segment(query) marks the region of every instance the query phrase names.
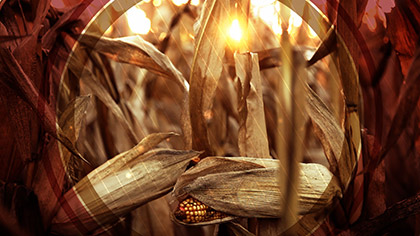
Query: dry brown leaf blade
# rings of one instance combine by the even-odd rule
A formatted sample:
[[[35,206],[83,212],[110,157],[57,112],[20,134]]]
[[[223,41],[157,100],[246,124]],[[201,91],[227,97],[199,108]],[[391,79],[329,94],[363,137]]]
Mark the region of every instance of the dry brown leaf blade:
[[[337,59],[339,66],[340,77],[341,79],[346,106],[353,108],[359,106],[359,86],[358,75],[354,73],[358,67],[354,60],[358,58],[358,53],[360,53],[359,46],[355,34],[357,30],[356,24],[357,18],[357,1],[340,1],[338,6],[336,39],[338,44],[337,49]]]
[[[321,43],[316,50],[316,51],[311,58],[307,63],[308,68],[309,67],[330,54],[336,50],[337,48],[336,32],[334,26],[330,26],[332,27],[329,29],[325,38]]]
[[[341,157],[341,153],[343,148],[343,143],[345,140],[344,133],[340,127],[337,123],[333,114],[312,89],[308,87],[308,98],[307,96],[308,103],[307,110],[310,117],[314,126],[314,130],[315,134],[320,141],[322,145],[327,158],[330,165],[330,170],[338,177],[339,166],[339,162]]]
[[[120,107],[117,104],[103,85],[96,79],[94,74],[81,63],[75,55],[69,60],[68,66],[69,70],[76,74],[80,74],[81,80],[92,92],[96,96],[104,103],[121,123],[127,134],[133,143],[137,143],[138,138],[136,133],[135,135],[134,130],[131,123],[126,119]]]
[[[88,107],[90,103],[91,95],[87,95],[78,97],[68,104],[68,105],[61,115],[59,119],[58,123],[62,130],[64,135],[73,143],[75,143],[78,137],[79,132],[81,128],[82,122],[86,113]]]
[[[401,88],[396,112],[391,124],[390,130],[388,132],[387,139],[380,156],[378,161],[373,164],[378,165],[386,154],[396,143],[409,122],[410,119],[418,103],[420,96],[420,47],[417,47],[412,63],[405,79],[405,82]]]
[[[85,34],[80,38],[79,42],[84,45],[106,56],[111,59],[119,62],[132,64],[146,69],[158,75],[173,79],[184,91],[187,91],[187,84],[186,80],[181,73],[175,67],[167,56],[162,53],[151,44],[144,40],[139,36],[135,36],[119,38],[108,38],[103,36],[101,37]]]
[[[229,4],[224,1],[214,0],[209,0],[204,3],[202,12],[199,20],[196,24],[199,26],[198,33],[195,38],[195,49],[190,78],[190,86],[189,109],[191,119],[192,131],[192,147],[196,150],[205,150],[205,154],[209,155],[212,151],[208,141],[206,123],[204,117],[204,113],[210,109],[212,104],[212,100],[217,87],[218,82],[222,72],[223,64],[223,60],[225,52],[225,33],[221,31],[225,21],[228,17]],[[216,35],[219,37],[214,37]]]
[[[239,80],[241,84],[240,89],[242,90],[238,108],[239,110],[240,125],[238,137],[238,144],[241,157],[242,156],[249,156],[265,158],[270,158],[267,133],[266,129],[261,81],[258,63],[258,55],[254,53],[249,53],[241,54],[235,53],[235,69]]]
[[[163,141],[168,139],[174,136],[176,136],[179,134],[172,132],[165,132],[163,133],[154,133],[149,135],[144,138],[135,146],[129,150],[125,152],[118,154],[116,160],[121,156],[125,156],[123,157],[128,161],[141,155],[150,150]]]
[[[11,88],[15,90],[32,108],[36,113],[41,122],[45,131],[62,143],[70,152],[79,158],[88,163],[81,155],[76,149],[71,142],[65,136],[61,135],[62,133],[61,128],[57,124],[55,120],[55,113],[44,98],[40,95],[35,85],[32,81],[23,70],[19,63],[13,55],[9,50],[4,48],[0,48],[0,54],[4,64],[9,66],[5,67],[8,69],[10,74],[16,79],[12,80],[9,76],[5,76],[5,80],[1,80],[6,86]]]
[[[171,78],[175,79],[175,81],[183,90],[183,92],[188,91],[188,84],[186,80],[180,71],[175,67],[167,56],[159,51],[156,47],[139,36],[134,36],[128,37],[121,38],[121,41],[134,45],[147,53],[163,70],[171,75]]]
[[[80,129],[82,128],[82,123],[84,119],[87,109],[90,103],[91,95],[78,97],[68,104],[68,105],[61,115],[59,119],[58,124],[62,131],[61,135],[67,138],[74,147],[79,136]],[[64,168],[70,180],[77,180],[74,168],[72,164],[72,153],[71,153],[61,145],[59,145],[61,152],[61,160],[62,158]]]

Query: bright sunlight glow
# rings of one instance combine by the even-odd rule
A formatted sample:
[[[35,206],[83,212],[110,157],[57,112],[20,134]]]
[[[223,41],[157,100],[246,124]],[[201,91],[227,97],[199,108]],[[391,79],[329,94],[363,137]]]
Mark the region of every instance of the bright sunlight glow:
[[[136,34],[142,34],[142,35],[146,34],[150,31],[151,27],[151,22],[146,16],[145,12],[142,10],[136,7],[131,7],[126,13],[128,24],[131,31]]]
[[[236,41],[240,41],[242,37],[242,31],[238,20],[236,19],[234,20],[233,20],[232,24],[229,30],[229,36]]]
[[[172,0],[173,3],[177,6],[179,6],[187,3],[189,1],[187,0]]]
[[[153,0],[153,5],[156,7],[158,7],[162,4],[162,0]]]

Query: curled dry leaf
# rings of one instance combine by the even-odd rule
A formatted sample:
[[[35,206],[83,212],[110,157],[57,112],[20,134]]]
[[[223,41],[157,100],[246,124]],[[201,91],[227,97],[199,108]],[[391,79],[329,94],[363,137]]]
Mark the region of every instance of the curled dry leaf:
[[[119,62],[132,64],[148,70],[151,72],[161,76],[173,79],[184,91],[187,91],[188,85],[185,78],[183,76],[175,67],[167,56],[162,53],[151,44],[143,39],[139,36],[133,36],[114,39],[110,38],[84,34],[80,39],[79,42],[84,45],[106,56],[111,59]]]
[[[177,199],[181,200],[189,196],[193,197],[208,206],[218,211],[227,213],[234,216],[249,217],[280,217],[281,211],[284,207],[282,204],[283,195],[279,190],[279,182],[278,178],[279,160],[242,157],[209,157],[199,162],[196,166],[190,169],[180,176],[174,188],[174,194]],[[306,214],[329,207],[333,203],[333,198],[340,195],[341,193],[337,179],[333,175],[326,167],[318,164],[300,164],[299,207],[299,214]]]
[[[136,133],[134,133],[132,125],[126,118],[123,113],[121,109],[114,100],[106,88],[98,81],[93,73],[87,68],[86,69],[75,54],[70,60],[68,65],[70,70],[76,74],[80,74],[80,78],[85,85],[91,90],[93,94],[99,98],[110,110],[121,123],[133,143],[136,143],[138,139]]]
[[[37,88],[33,82],[28,76],[22,68],[19,63],[9,49],[4,48],[0,48],[0,58],[2,59],[2,63],[7,66],[6,76],[0,82],[5,84],[6,86],[15,90],[18,95],[22,97],[23,100],[27,102],[36,113],[45,131],[62,143],[70,152],[82,160],[86,161],[67,138],[62,134],[62,130],[57,124],[55,120],[55,113],[44,98],[40,94]]]
[[[102,54],[115,61],[134,65],[146,69],[155,74],[171,79],[176,83],[177,83],[184,93],[184,98],[182,103],[183,109],[182,114],[182,128],[186,145],[186,149],[190,149],[191,145],[191,125],[190,120],[188,95],[189,85],[187,81],[182,74],[172,63],[168,57],[151,44],[138,36],[125,37],[113,39],[102,36],[102,37],[92,35],[84,34],[79,41],[81,44],[86,46]],[[107,106],[111,105],[110,110],[118,113],[116,117],[120,117],[119,111],[111,109],[115,106],[104,102]]]
[[[358,58],[358,53],[360,53],[360,48],[355,35],[358,30],[355,22],[357,21],[357,1],[340,1],[338,6],[337,23],[337,35],[336,39],[338,44],[337,47],[337,58],[339,66],[340,77],[345,98],[346,105],[353,108],[359,105],[358,77],[354,72],[359,66],[352,60]]]
[[[386,14],[386,18],[387,26],[386,28],[387,34],[400,62],[402,74],[406,77],[410,68],[414,55],[415,50],[418,44],[418,40],[420,39],[419,29],[420,15],[420,3],[417,1],[406,1],[402,2],[398,2],[393,8],[390,13]]]
[[[328,31],[326,36],[325,38],[318,47],[315,52],[311,58],[307,63],[307,67],[311,66],[328,55],[336,50],[337,48],[336,32],[334,26],[332,26]]]
[[[168,149],[158,149],[150,150],[150,148],[165,139],[173,135],[173,133],[162,133],[148,136],[137,145],[128,151],[120,154],[100,166],[90,173],[78,183],[61,198],[61,206],[68,206],[59,209],[53,221],[51,228],[52,232],[63,235],[86,234],[116,221],[121,217],[138,207],[169,192],[175,183],[177,178],[184,172],[191,159],[198,156],[201,153],[194,151],[184,151]],[[72,214],[68,214],[71,210]]]
[[[79,133],[89,104],[91,96],[89,95],[87,96],[82,96],[78,97],[71,102],[66,108],[61,115],[57,124],[61,127],[62,133],[74,146],[79,136]],[[72,170],[71,165],[69,165],[70,160],[71,162],[72,155],[66,148],[61,145],[59,145],[60,150],[64,168],[65,168],[67,174],[69,175],[70,179],[74,179],[75,175]]]
[[[258,63],[258,55],[254,53],[247,53],[241,54],[235,53],[235,67],[238,78],[239,86],[240,99],[238,108],[240,124],[238,139],[239,150],[241,156],[249,156],[265,158],[270,157],[266,127],[265,122],[264,108],[260,73]]]
[[[420,72],[419,68],[420,64],[420,47],[417,47],[412,63],[409,69],[403,85],[401,88],[400,94],[398,99],[398,103],[396,112],[392,120],[391,126],[388,132],[385,145],[379,158],[371,167],[372,170],[375,167],[380,163],[387,153],[397,142],[405,128],[406,128],[417,105],[420,97]]]
[[[308,87],[308,95],[307,100],[308,102],[307,111],[312,121],[314,127],[314,131],[316,135],[320,141],[322,145],[330,166],[330,170],[338,177],[339,160],[340,160],[344,140],[344,133],[340,127],[337,123],[333,114],[312,89]]]

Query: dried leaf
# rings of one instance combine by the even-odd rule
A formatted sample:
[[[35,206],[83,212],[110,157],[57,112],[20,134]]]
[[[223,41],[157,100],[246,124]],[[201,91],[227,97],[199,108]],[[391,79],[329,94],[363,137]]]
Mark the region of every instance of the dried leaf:
[[[320,141],[322,145],[327,158],[330,165],[330,169],[337,177],[339,169],[339,163],[343,146],[343,142],[345,141],[343,131],[337,123],[333,114],[312,89],[308,87],[308,102],[307,111],[311,119],[314,126],[314,131]]]
[[[3,43],[11,41],[15,41],[16,39],[20,39],[30,36],[28,35],[17,36],[5,35],[0,35],[0,44]]]
[[[92,35],[84,34],[79,41],[82,44],[108,57],[109,58],[119,62],[132,64],[148,70],[158,75],[172,79],[181,87],[183,91],[188,91],[188,85],[182,74],[177,70],[168,57],[155,48],[152,44],[144,40],[139,36],[135,36],[112,39],[103,36],[99,38],[99,37]]]
[[[62,135],[66,137],[74,146],[79,136],[79,133],[82,126],[82,122],[84,119],[90,100],[91,96],[90,95],[86,96],[82,96],[78,97],[69,104],[63,112],[60,117],[58,123],[62,131]],[[77,180],[76,176],[74,173],[73,166],[69,165],[72,157],[72,154],[65,149],[62,145],[58,145],[61,151],[61,156],[66,173],[69,175],[70,179]]]
[[[41,122],[45,131],[58,140],[73,154],[79,158],[86,161],[67,138],[65,136],[61,135],[62,131],[57,125],[55,121],[55,113],[43,97],[39,93],[36,87],[32,81],[26,74],[13,55],[9,50],[4,48],[0,48],[0,54],[3,61],[4,65],[8,65],[7,68],[9,73],[6,72],[5,80],[1,80],[5,85],[16,90],[16,93],[20,95],[32,108],[36,113]],[[11,79],[10,76],[14,76],[15,80]]]
[[[169,192],[176,180],[184,171],[191,159],[198,156],[200,152],[190,151],[181,151],[166,149],[157,149],[145,152],[152,145],[169,134],[159,134],[146,138],[134,148],[113,158],[94,170],[78,183],[62,197],[61,202],[66,202],[74,213],[70,215],[65,208],[60,208],[52,223],[51,231],[57,233],[65,235],[84,234],[91,232],[96,229],[116,221],[123,216],[132,210],[140,206]]]
[[[337,34],[339,38],[337,41],[338,45],[337,50],[337,57],[339,65],[340,76],[344,94],[346,106],[353,108],[359,106],[359,96],[358,77],[355,71],[357,71],[358,65],[355,60],[358,58],[359,48],[355,33],[358,30],[356,25],[357,15],[357,10],[356,1],[340,1],[339,4],[337,18]]]
[[[359,65],[357,61],[361,52],[366,46],[362,41],[358,40],[360,36],[357,26],[358,15],[357,14],[357,1],[340,1],[338,6],[337,23],[337,53],[335,58],[338,62],[340,76],[345,103],[345,114],[344,127],[345,141],[342,150],[341,157],[338,163],[339,175],[343,190],[345,191],[352,178],[352,174],[359,157],[361,149],[361,133],[359,117],[360,102],[359,81],[358,71]],[[373,65],[372,59],[369,54],[363,54],[365,60],[368,65]]]
[[[40,95],[38,90],[31,79],[28,77],[14,56],[9,50],[4,48],[0,48],[0,54],[4,65],[8,65],[4,69],[9,70],[5,72],[7,76],[1,81],[9,87],[16,89],[18,94],[36,111],[46,131],[55,136],[55,114],[52,110],[48,105],[44,98]],[[14,81],[11,77],[15,77]]]
[[[133,143],[136,143],[138,139],[131,124],[125,117],[120,107],[116,103],[104,86],[97,80],[92,72],[83,65],[75,54],[70,60],[68,66],[69,66],[69,70],[77,74],[80,74],[82,82],[88,86],[95,96],[97,96],[110,110],[121,123],[126,132]]]
[[[76,5],[72,9],[67,11],[61,16],[60,17],[51,28],[49,28],[47,32],[43,35],[41,40],[42,48],[48,52],[51,50],[60,32],[61,28],[68,25],[76,22],[80,20],[78,19],[74,19],[75,13],[79,8],[80,11],[80,5],[84,3],[82,1],[81,3]]]
[[[64,135],[73,143],[76,142],[81,128],[81,124],[83,120],[92,96],[88,95],[86,96],[82,96],[78,97],[69,104],[63,112],[60,117],[58,123],[62,130]]]
[[[172,132],[168,132],[166,133],[154,133],[149,135],[143,139],[136,146],[131,149],[116,156],[117,157],[124,156],[124,158],[128,161],[140,155],[141,155],[150,150],[164,140],[174,136],[177,136],[178,134]]]
[[[239,54],[235,53],[235,67],[239,82],[240,82],[240,100],[238,109],[240,121],[240,125],[238,139],[239,150],[241,156],[249,156],[265,158],[269,158],[270,156],[265,122],[263,98],[260,74],[258,63],[258,55],[253,53]]]
[[[195,223],[186,223],[177,219],[172,213],[171,215],[171,219],[175,222],[182,225],[189,226],[203,226],[215,224],[219,224],[231,221],[236,219],[239,217],[232,216],[228,216],[220,219],[216,219],[208,221],[201,222]]]
[[[229,230],[230,231],[232,232],[234,236],[254,236],[256,235],[250,232],[244,227],[240,224],[235,222],[230,221],[232,222],[227,222],[226,224]]]
[[[419,2],[415,1],[405,1],[403,2],[397,2],[396,6],[392,9],[390,13],[386,15],[387,29],[386,27],[387,34],[400,62],[402,72],[404,76],[407,76],[416,48],[416,44],[420,38],[419,32],[420,10],[420,6]]]
[[[390,129],[387,136],[386,142],[381,152],[380,157],[375,166],[379,164],[382,160],[386,154],[396,143],[401,135],[403,131],[406,127],[417,105],[418,101],[420,97],[420,69],[419,71],[420,63],[420,48],[418,46],[412,63],[405,79],[405,83],[402,85],[401,90],[399,94],[397,109],[394,117],[392,121]]]
[[[189,110],[191,119],[192,131],[192,147],[196,150],[204,150],[206,155],[210,154],[212,151],[208,141],[206,124],[204,116],[204,113],[210,110],[212,104],[212,100],[220,77],[222,72],[225,49],[225,41],[222,30],[226,20],[229,16],[228,12],[229,6],[225,1],[215,0],[209,0],[204,3],[202,12],[198,22],[199,28],[198,33],[195,38],[195,49],[190,78],[190,85]],[[219,37],[214,37],[216,35]]]
[[[328,31],[326,36],[325,38],[321,43],[316,50],[316,51],[308,62],[308,67],[314,64],[336,50],[337,48],[336,32],[334,26],[332,26]]]
[[[194,167],[185,172],[178,180],[174,188],[174,195],[180,200],[188,196],[192,196],[215,210],[233,215],[244,217],[280,217],[281,211],[284,207],[282,200],[284,196],[279,190],[278,172],[279,168],[279,160],[241,157],[224,158],[226,157],[207,157],[201,161]],[[340,189],[336,178],[324,166],[317,164],[300,164],[299,209],[299,214],[305,214],[329,207],[335,197],[340,195]]]

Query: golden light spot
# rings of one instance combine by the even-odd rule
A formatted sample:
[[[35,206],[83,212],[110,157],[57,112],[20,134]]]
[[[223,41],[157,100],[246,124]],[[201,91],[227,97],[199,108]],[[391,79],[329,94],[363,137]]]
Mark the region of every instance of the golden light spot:
[[[279,21],[276,22],[272,24],[272,29],[274,33],[278,36],[281,36],[283,32],[281,25],[281,22],[277,22]]]
[[[153,5],[156,7],[160,6],[162,4],[162,0],[153,0]]]
[[[173,3],[177,6],[179,6],[187,3],[189,1],[187,0],[172,0]]]
[[[111,34],[113,30],[113,26],[112,25],[108,27],[104,34],[106,35],[110,35]]]
[[[128,172],[127,172],[125,176],[127,177],[125,178],[129,178],[128,179],[132,177],[132,174]]]
[[[232,24],[229,30],[229,36],[234,40],[239,42],[241,40],[242,36],[242,31],[238,20],[236,19],[234,20],[233,20]]]
[[[308,27],[309,28],[309,32],[308,35],[310,38],[314,38],[318,37],[318,36],[314,30],[310,27]]]
[[[296,28],[300,27],[302,23],[302,18],[297,14],[293,11],[291,11],[291,14],[289,20],[289,25],[293,25]]]
[[[168,35],[164,32],[162,32],[159,36],[159,40],[161,41],[165,40],[163,39]]]
[[[145,12],[142,10],[136,7],[131,7],[126,13],[126,15],[129,27],[132,32],[136,34],[142,34],[142,35],[146,34],[150,31],[151,27],[151,22],[146,16]]]

